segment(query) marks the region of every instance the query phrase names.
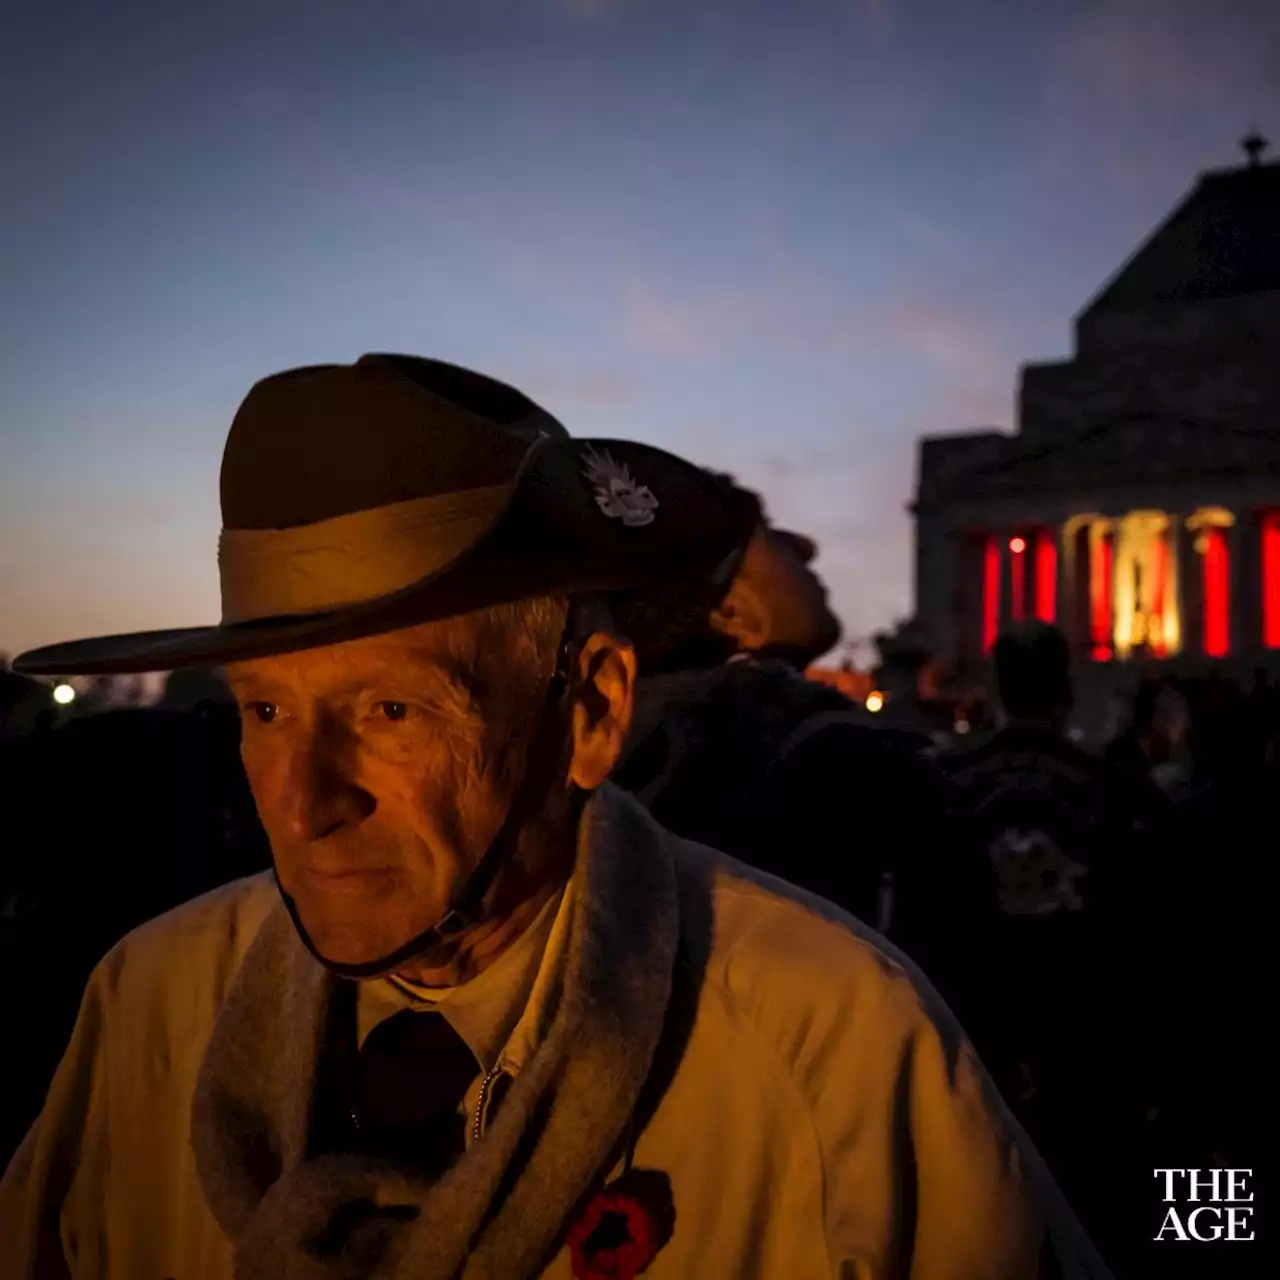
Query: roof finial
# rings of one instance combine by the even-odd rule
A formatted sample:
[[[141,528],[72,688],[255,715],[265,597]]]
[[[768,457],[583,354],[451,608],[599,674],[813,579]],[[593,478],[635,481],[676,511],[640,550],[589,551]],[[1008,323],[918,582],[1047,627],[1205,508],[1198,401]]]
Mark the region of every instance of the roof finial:
[[[1255,127],[1242,139],[1240,144],[1248,159],[1249,167],[1255,167],[1261,164],[1261,154],[1271,146],[1269,140],[1262,136]]]

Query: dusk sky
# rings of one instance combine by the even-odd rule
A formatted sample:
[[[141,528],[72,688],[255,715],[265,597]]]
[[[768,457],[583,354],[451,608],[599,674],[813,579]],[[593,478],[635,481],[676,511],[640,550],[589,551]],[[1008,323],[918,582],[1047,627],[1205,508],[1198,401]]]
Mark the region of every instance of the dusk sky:
[[[576,433],[640,438],[734,473],[763,492],[775,517],[813,534],[848,636],[864,636],[910,610],[910,496],[918,434],[1013,425],[1018,364],[1069,355],[1072,317],[1204,170],[1239,163],[1238,137],[1254,125],[1280,143],[1280,5],[1266,0],[722,0],[224,0],[210,5],[15,1],[0,25],[0,651],[110,631],[217,621],[217,473],[227,426],[249,385],[277,369],[391,350],[433,355],[504,377],[539,399]]]

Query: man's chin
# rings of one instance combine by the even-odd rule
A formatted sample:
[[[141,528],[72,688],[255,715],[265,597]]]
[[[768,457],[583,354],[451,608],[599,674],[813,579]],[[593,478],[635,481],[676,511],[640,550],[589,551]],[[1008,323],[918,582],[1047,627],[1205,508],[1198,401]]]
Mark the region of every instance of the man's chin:
[[[361,968],[395,956],[439,923],[443,910],[425,910],[410,917],[387,910],[387,902],[347,893],[323,897],[304,893],[292,897],[296,922],[301,925],[316,955],[333,968]]]
[[[813,632],[789,645],[774,646],[768,651],[770,655],[803,671],[833,649],[840,641],[843,629],[839,621],[832,616],[821,628],[815,627]]]
[[[413,941],[431,928],[430,923],[416,933],[403,936],[385,933],[379,937],[371,937],[364,932],[343,927],[318,927],[314,930],[304,919],[303,924],[310,939],[312,949],[318,958],[334,970],[359,970],[374,966],[377,971],[362,976],[380,976],[393,971],[408,960],[402,953]]]
[[[820,638],[824,646],[818,656],[826,653],[839,643],[843,635],[843,626],[839,618],[833,612],[827,612],[825,624]]]

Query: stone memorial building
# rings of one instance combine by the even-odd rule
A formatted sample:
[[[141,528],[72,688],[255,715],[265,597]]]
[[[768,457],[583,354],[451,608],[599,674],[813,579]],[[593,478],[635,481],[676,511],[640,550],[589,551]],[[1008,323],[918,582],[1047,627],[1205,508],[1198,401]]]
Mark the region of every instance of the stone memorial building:
[[[1265,140],[1254,134],[1244,140],[1245,165],[1203,174],[1184,200],[1075,319],[1075,355],[1069,360],[1026,365],[1021,372],[1017,430],[940,436],[921,440],[914,503],[916,628],[935,657],[960,677],[981,669],[999,628],[1010,619],[1038,617],[1057,622],[1069,635],[1084,684],[1114,683],[1140,661],[1185,671],[1216,665],[1242,673],[1280,665],[1280,164],[1264,162]]]

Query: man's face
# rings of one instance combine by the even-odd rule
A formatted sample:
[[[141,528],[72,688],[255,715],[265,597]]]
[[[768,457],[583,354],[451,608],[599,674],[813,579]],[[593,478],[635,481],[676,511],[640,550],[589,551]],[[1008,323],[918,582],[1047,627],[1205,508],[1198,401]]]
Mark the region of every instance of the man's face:
[[[242,755],[261,818],[270,838],[278,876],[320,954],[340,964],[364,964],[391,953],[437,922],[500,828],[523,772],[527,741],[537,720],[550,672],[517,651],[509,629],[478,614],[318,649],[238,663],[227,670],[243,720]]]
[[[734,588],[744,588],[753,598],[763,618],[763,642],[754,647],[793,652],[808,662],[837,644],[842,629],[829,604],[826,586],[810,566],[818,550],[813,542],[800,534],[767,524],[762,525],[750,542]]]

